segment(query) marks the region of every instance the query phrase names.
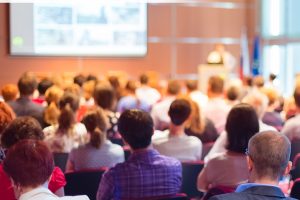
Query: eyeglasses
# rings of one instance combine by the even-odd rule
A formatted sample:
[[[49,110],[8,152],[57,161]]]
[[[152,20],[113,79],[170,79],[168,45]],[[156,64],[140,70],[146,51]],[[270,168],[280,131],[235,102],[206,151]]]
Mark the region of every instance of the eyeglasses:
[[[246,148],[245,153],[245,155],[249,156],[249,150],[250,149]]]

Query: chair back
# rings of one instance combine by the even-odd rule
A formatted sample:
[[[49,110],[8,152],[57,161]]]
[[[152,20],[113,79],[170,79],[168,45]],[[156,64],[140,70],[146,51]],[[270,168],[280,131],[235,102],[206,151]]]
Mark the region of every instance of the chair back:
[[[59,167],[64,173],[65,171],[65,169],[68,158],[69,153],[53,153],[53,155],[55,166]]]
[[[205,195],[202,200],[208,200],[209,198],[214,196],[217,195],[223,194],[230,193],[234,192],[236,187],[221,186],[217,186],[215,187],[214,187],[208,190],[206,194]]]
[[[67,173],[65,175],[67,183],[64,189],[65,189],[65,195],[73,196],[76,195],[86,195],[88,196],[90,200],[96,200],[96,196],[99,184],[103,174],[107,168],[102,168],[98,170],[88,170],[75,172]]]
[[[202,161],[195,161],[193,162],[183,162],[182,165],[182,183],[181,192],[186,193],[189,198],[202,197],[203,195],[203,193],[197,190],[197,178],[200,172],[204,166],[204,162]]]
[[[290,196],[291,197],[296,199],[300,199],[300,178],[296,179],[291,189]]]
[[[209,152],[213,146],[214,144],[214,142],[209,142],[207,143],[203,143],[202,154],[202,159],[201,157],[202,161],[204,158]]]
[[[299,152],[300,154],[300,138],[296,138],[292,140],[291,143],[291,150],[290,161],[293,161],[295,157]]]

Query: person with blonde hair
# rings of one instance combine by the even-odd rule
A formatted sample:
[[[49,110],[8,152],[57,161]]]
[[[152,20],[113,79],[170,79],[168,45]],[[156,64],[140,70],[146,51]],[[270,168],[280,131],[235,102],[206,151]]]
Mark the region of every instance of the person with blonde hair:
[[[97,169],[101,167],[111,167],[118,163],[124,162],[124,152],[121,146],[114,144],[107,140],[106,133],[108,122],[107,118],[101,108],[91,108],[85,115],[82,121],[85,125],[88,131],[90,138],[88,143],[80,146],[74,149],[70,152],[69,157],[67,162],[66,171],[77,171],[85,169]]]

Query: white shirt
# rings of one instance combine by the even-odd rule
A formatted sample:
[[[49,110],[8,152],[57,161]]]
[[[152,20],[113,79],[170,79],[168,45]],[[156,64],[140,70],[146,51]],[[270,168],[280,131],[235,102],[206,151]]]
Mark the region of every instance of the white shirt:
[[[192,100],[198,104],[198,105],[201,109],[202,110],[206,105],[208,101],[208,97],[200,91],[196,90],[196,91],[191,92],[189,95]]]
[[[176,158],[180,161],[192,161],[201,160],[202,152],[202,142],[196,137],[192,136],[188,136],[184,134],[177,136],[172,135],[169,133],[169,129],[164,131],[156,131],[153,137],[152,144],[153,144],[153,148],[163,155],[164,155]]]
[[[170,118],[168,114],[168,113],[171,103],[177,98],[173,96],[168,96],[170,97],[167,97],[161,101],[153,105],[153,107],[151,111],[151,115],[154,123],[155,129],[159,130],[163,130],[169,127],[170,122]]]
[[[74,196],[69,196],[59,197],[54,194],[48,189],[42,186],[37,188],[23,194],[19,197],[19,200],[89,200],[89,199],[86,195]]]
[[[205,156],[204,161],[206,163],[211,159],[216,156],[216,154],[222,153],[226,152],[227,136],[227,135],[226,131],[223,131],[215,142],[213,146],[207,155]],[[260,120],[259,121],[259,132],[264,131],[269,131],[267,130],[275,131],[277,130],[273,127],[265,124]]]
[[[141,86],[141,87],[136,89],[136,94],[137,98],[148,103],[148,104],[152,105],[158,101],[161,97],[160,93],[155,89],[148,86]]]

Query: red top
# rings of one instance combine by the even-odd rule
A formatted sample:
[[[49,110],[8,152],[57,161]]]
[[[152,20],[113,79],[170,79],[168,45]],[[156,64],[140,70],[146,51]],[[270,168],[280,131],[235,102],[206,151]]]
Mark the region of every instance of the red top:
[[[0,194],[1,200],[16,200],[11,182],[8,176],[4,172],[2,164],[0,164]],[[65,186],[66,184],[65,176],[64,175],[60,168],[56,167],[55,167],[52,173],[51,179],[50,179],[48,187],[51,192],[55,193],[57,190]]]

